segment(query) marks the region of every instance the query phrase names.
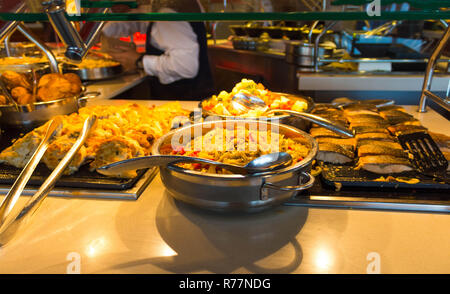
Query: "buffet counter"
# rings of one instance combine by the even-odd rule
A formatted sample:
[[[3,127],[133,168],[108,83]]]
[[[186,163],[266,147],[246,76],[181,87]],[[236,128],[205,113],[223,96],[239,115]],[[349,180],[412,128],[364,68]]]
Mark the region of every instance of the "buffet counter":
[[[329,71],[316,73],[303,70],[294,64],[286,62],[284,51],[276,48],[267,51],[235,50],[229,41],[218,40],[217,44],[209,43],[209,52],[213,71],[215,75],[219,89],[228,89],[232,83],[228,83],[227,78],[234,76],[236,80],[241,77],[250,76],[266,85],[273,90],[294,93],[302,93],[314,97],[317,102],[329,102],[330,97],[348,97],[354,99],[382,99],[395,97],[397,104],[417,105],[421,93],[424,76],[424,72],[364,72],[364,75],[359,72]],[[433,77],[431,90],[444,98],[449,88],[449,73],[436,73]]]
[[[146,75],[142,70],[141,72],[129,74],[123,74],[119,76],[114,78],[96,81],[90,81],[86,86],[86,92],[98,92],[101,94],[96,98],[101,99],[109,99],[113,98],[134,87],[140,83],[145,79]]]
[[[157,174],[140,196],[134,200],[80,198],[74,193],[66,197],[48,197],[34,216],[31,223],[11,241],[0,249],[0,273],[76,273],[93,274],[114,273],[284,273],[345,273],[354,274],[377,273],[447,273],[450,269],[450,219],[448,214],[440,213],[386,211],[362,209],[341,209],[337,206],[318,207],[310,203],[292,206],[283,205],[264,212],[252,214],[222,214],[203,211],[174,200],[167,192]],[[450,128],[442,128],[449,122],[431,110],[426,113],[416,113],[413,108],[407,107],[426,127],[450,134]],[[91,104],[119,104],[131,101],[97,99],[90,100]],[[197,102],[181,102],[184,109],[196,108]],[[159,105],[166,101],[135,101],[147,105]],[[25,196],[18,200],[23,203],[29,197]]]

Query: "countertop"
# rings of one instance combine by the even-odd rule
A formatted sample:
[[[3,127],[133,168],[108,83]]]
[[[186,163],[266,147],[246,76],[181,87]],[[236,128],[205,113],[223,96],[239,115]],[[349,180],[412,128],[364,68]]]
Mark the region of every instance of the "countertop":
[[[346,273],[351,274],[380,273],[450,273],[450,214],[305,207],[283,205],[261,213],[227,215],[203,211],[176,201],[168,194],[157,175],[144,192],[137,200],[118,200],[47,197],[28,226],[0,250],[0,273],[93,273],[132,273],[136,274],[157,273]],[[449,122],[431,110],[423,114],[416,114],[428,128],[450,133]],[[95,99],[89,103],[124,103],[128,101]],[[191,108],[196,107],[196,102],[182,102],[184,107]],[[136,103],[159,104],[164,101],[138,101]],[[19,198],[19,203],[26,201],[28,196]]]
[[[110,99],[132,88],[137,85],[144,80],[146,76],[143,71],[138,71],[140,72],[123,74],[113,78],[109,79],[94,81],[89,81],[86,86],[86,92],[98,92],[101,94],[95,98],[98,99]]]

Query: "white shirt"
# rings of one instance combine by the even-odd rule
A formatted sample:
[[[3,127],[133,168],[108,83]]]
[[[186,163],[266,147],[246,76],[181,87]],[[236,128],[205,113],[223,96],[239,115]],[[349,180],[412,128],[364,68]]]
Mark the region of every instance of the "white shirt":
[[[185,21],[156,21],[152,26],[150,43],[155,47],[165,52],[161,56],[145,55],[143,58],[144,71],[151,76],[156,76],[162,84],[169,84],[178,80],[186,78],[193,78],[197,75],[199,68],[199,45],[197,41],[197,37],[189,23]],[[103,29],[103,33],[110,37],[126,37],[136,32],[146,34],[149,22],[108,22]],[[165,7],[158,12],[176,12],[173,10]]]

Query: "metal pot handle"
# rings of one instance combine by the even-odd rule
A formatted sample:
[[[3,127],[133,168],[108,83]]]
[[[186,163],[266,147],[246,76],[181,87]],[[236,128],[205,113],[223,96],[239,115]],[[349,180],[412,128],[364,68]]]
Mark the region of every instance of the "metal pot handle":
[[[306,183],[298,185],[292,186],[278,186],[274,184],[270,183],[264,183],[261,190],[261,200],[267,200],[269,197],[269,191],[270,189],[280,191],[292,191],[292,192],[305,190],[310,188],[314,185],[315,177],[309,173],[305,171],[302,171],[299,177],[306,177],[307,179]]]
[[[86,100],[93,98],[94,98],[100,95],[101,93],[97,91],[89,91],[91,92],[86,92],[81,95],[83,96],[78,97],[77,102],[78,100],[78,107],[81,107],[86,104]]]
[[[92,98],[94,98],[100,95],[101,93],[97,91],[91,91],[89,92],[84,92],[82,96],[77,99],[80,100],[84,100]]]

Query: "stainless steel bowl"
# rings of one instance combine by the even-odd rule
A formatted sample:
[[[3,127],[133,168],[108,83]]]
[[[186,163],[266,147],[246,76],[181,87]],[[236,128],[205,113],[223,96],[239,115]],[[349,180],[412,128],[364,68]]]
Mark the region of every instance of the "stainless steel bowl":
[[[315,139],[308,134],[291,126],[267,122],[267,129],[278,127],[279,132],[288,137],[299,137],[310,149],[308,155],[302,160],[288,167],[279,170],[248,175],[230,174],[214,174],[185,169],[174,165],[160,167],[161,180],[171,195],[178,200],[208,210],[226,212],[255,212],[267,209],[283,203],[300,191],[310,188],[314,182],[314,177],[309,173],[312,163],[318,151],[318,145]],[[254,127],[263,123],[262,121],[237,119],[233,121],[216,121],[193,124],[170,132],[155,142],[152,152],[157,155],[164,154],[172,142],[172,138],[186,138],[190,139],[196,136],[204,134],[216,127],[223,127],[232,128],[238,125]]]
[[[315,63],[314,58],[315,58],[314,51],[315,51],[314,44],[302,42],[287,42],[285,50],[285,58],[288,63],[293,63],[298,65],[302,67],[313,67]],[[318,57],[323,58],[331,58],[333,54],[334,48],[325,43],[320,43],[318,49]],[[319,65],[323,65],[324,63],[320,61]]]
[[[78,75],[82,81],[90,81],[110,79],[118,76],[123,73],[123,69],[122,65],[111,66],[92,68],[79,68],[75,65],[68,64],[64,64],[62,68],[63,73],[74,73]]]
[[[243,119],[258,120],[262,120],[272,122],[277,122],[288,125],[293,126],[301,130],[308,131],[311,125],[311,122],[285,114],[283,115],[278,115],[266,117],[240,117]],[[314,109],[315,104],[312,98],[307,96],[300,95],[296,95],[284,93],[278,93],[290,99],[296,100],[300,100],[306,102],[308,106],[304,112],[310,113]],[[221,119],[236,119],[236,116],[232,116],[222,115],[216,114],[203,108],[203,102],[211,98],[209,97],[199,102],[199,108],[201,108],[203,116],[208,117],[218,117]]]
[[[67,115],[76,112],[80,108],[85,106],[88,99],[98,96],[99,92],[83,92],[80,95],[73,97],[44,102],[38,102],[27,105],[19,105],[19,111],[12,105],[0,105],[0,125],[3,129],[14,128],[33,128],[43,124],[55,116],[60,115]]]

